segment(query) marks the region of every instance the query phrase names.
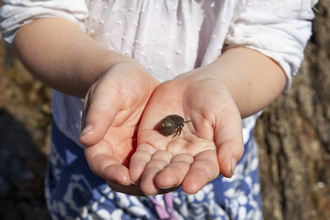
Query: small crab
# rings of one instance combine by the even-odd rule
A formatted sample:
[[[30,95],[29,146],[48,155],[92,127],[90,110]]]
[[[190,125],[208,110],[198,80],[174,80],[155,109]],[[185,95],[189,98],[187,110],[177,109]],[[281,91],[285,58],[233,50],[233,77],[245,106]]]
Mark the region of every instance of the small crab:
[[[184,123],[190,122],[190,120],[186,121],[184,121],[184,118],[178,115],[168,115],[161,121],[160,126],[160,130],[162,134],[166,135],[170,135],[174,133],[174,138],[177,134],[178,135],[180,136],[183,126],[184,128]]]

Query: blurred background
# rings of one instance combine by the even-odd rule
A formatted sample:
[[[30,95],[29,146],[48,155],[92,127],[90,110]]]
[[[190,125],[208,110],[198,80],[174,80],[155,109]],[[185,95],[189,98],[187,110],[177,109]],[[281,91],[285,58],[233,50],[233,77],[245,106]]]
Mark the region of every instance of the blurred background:
[[[305,57],[298,75],[294,77],[294,82],[291,90],[283,94],[272,104],[268,107],[258,121],[255,131],[255,136],[259,145],[260,163],[260,174],[264,211],[264,219],[271,220],[308,220],[312,219],[321,220],[330,219],[330,0],[320,0],[316,7],[318,12],[313,23],[313,35],[305,51]],[[45,203],[43,187],[48,151],[50,126],[52,119],[50,104],[51,92],[49,88],[31,76],[18,60],[14,52],[10,50],[0,40],[0,220],[11,220],[28,219],[39,220],[50,219]]]

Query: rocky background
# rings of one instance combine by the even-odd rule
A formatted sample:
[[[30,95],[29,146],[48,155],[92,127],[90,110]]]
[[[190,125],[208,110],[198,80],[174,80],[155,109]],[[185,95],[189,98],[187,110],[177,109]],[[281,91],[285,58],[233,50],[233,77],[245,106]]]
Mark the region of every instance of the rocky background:
[[[1,40],[0,45],[0,219],[5,220],[45,220],[50,219],[46,206],[44,196],[43,185],[46,168],[48,149],[50,125],[52,119],[51,115],[50,100],[51,94],[50,89],[35,79],[28,73],[17,59],[14,53],[5,47],[4,43]]]
[[[321,0],[316,7],[319,12],[313,22],[313,36],[306,49],[305,58],[299,73],[294,79],[292,89],[279,97],[276,101],[267,108],[257,124],[255,134],[260,150],[260,174],[264,211],[264,219],[271,220],[303,220],[308,219],[323,220],[330,219],[330,0]],[[50,219],[44,199],[43,182],[45,174],[48,151],[50,125],[52,119],[50,105],[51,90],[35,79],[25,70],[12,51],[6,48],[3,42],[0,42],[0,219],[7,220],[45,220]]]

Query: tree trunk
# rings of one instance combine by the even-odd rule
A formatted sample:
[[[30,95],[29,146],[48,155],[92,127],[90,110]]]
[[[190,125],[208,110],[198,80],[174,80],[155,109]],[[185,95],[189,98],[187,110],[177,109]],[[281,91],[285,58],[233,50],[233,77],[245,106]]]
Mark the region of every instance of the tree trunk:
[[[330,91],[330,14],[330,2],[326,0],[321,0],[316,8],[319,12],[313,22],[313,35],[305,51],[305,59],[298,74],[293,79],[292,89],[278,97],[270,106],[266,108],[255,129],[255,136],[259,145],[260,163],[260,174],[264,211],[264,218],[268,220],[274,219],[278,220],[330,219]]]

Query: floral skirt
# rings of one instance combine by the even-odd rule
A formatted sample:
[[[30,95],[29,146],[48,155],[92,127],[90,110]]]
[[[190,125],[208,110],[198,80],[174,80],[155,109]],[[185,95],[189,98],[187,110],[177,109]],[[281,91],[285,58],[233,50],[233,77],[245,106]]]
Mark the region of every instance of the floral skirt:
[[[89,219],[93,220],[104,219],[179,219],[202,219],[242,219],[246,220],[251,219],[255,220],[262,219],[262,214],[260,190],[260,186],[258,174],[258,149],[253,137],[251,130],[250,140],[245,144],[245,153],[238,163],[234,174],[232,178],[226,178],[221,176],[209,183],[200,191],[193,195],[186,194],[180,189],[169,194],[150,197],[137,197],[115,192],[109,188],[104,180],[91,172],[85,159],[83,149],[68,138],[60,131],[54,122],[52,130],[52,139],[45,186],[46,198],[49,210],[53,219]],[[163,209],[166,213],[158,211]]]

